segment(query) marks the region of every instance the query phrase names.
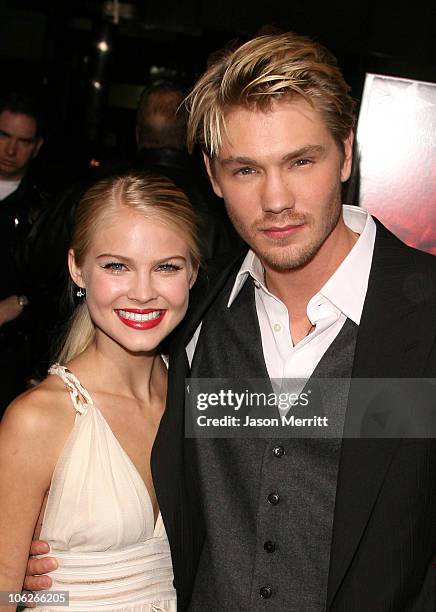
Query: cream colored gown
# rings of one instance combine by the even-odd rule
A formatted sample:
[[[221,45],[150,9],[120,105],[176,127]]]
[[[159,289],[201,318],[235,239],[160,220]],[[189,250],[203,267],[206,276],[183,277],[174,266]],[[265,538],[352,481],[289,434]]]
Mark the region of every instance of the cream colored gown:
[[[69,591],[69,607],[38,605],[37,610],[51,612],[107,611],[142,612],[176,612],[176,595],[173,585],[173,576],[169,545],[160,513],[155,526],[153,509],[148,490],[134,465],[116,438],[102,414],[93,402],[91,397],[72,373],[56,363],[50,369],[50,373],[61,377],[69,391],[76,414],[75,423],[55,468],[44,515],[40,538],[50,543],[50,555],[56,557],[60,567],[49,575],[54,579],[51,591]]]

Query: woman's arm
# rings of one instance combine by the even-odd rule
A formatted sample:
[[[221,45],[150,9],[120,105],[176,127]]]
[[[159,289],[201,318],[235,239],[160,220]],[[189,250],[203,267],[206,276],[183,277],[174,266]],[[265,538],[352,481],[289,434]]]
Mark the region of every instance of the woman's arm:
[[[59,453],[59,438],[62,432],[53,416],[53,410],[47,409],[47,394],[36,390],[19,397],[7,410],[0,424],[0,591],[21,591],[32,537],[45,494],[49,487],[52,473]],[[10,607],[0,605],[0,611],[9,611]]]

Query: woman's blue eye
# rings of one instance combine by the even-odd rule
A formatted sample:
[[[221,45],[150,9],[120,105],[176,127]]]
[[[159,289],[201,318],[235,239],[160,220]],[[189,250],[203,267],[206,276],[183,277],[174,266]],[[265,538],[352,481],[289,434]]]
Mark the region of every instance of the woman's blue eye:
[[[124,264],[119,262],[110,262],[106,264],[102,267],[105,269],[111,270],[116,272],[121,271],[124,269]]]
[[[175,264],[167,263],[162,263],[164,264],[159,264],[158,269],[159,271],[170,272],[181,270],[181,267]]]

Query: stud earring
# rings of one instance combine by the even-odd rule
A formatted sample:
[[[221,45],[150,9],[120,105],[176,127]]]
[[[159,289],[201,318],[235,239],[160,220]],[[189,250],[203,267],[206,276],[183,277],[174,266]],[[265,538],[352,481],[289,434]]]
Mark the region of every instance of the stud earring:
[[[82,288],[79,288],[76,293],[76,296],[81,299],[86,297],[86,289]]]

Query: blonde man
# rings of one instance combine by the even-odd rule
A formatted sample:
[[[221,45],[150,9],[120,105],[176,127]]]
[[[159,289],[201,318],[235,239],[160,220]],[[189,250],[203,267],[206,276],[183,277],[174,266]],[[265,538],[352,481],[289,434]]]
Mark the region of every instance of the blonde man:
[[[404,246],[363,209],[341,206],[341,187],[351,172],[354,113],[347,86],[330,52],[306,38],[291,33],[259,37],[223,55],[201,77],[188,98],[188,142],[200,144],[213,189],[224,200],[233,224],[250,248],[198,287],[207,294],[173,344],[167,407],[153,450],[155,487],[171,545],[179,609],[200,612],[273,610],[291,612],[394,610],[425,611],[435,610],[435,578],[432,560],[436,547],[436,448],[433,440],[357,439],[312,435],[294,438],[283,430],[260,439],[251,431],[242,440],[229,431],[226,439],[183,439],[183,378],[189,375],[185,351],[191,360],[191,378],[271,380],[298,378],[303,380],[431,376],[436,366],[435,259]],[[341,432],[355,412],[352,397],[323,389],[325,409],[334,409],[334,423]],[[34,563],[29,572],[42,570]]]

